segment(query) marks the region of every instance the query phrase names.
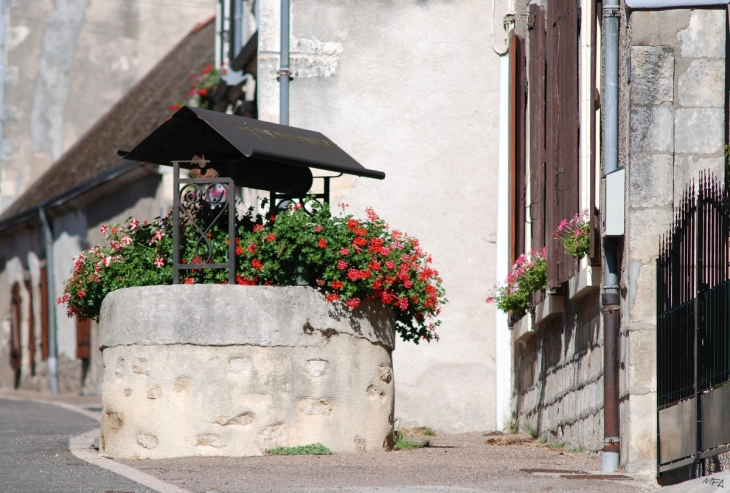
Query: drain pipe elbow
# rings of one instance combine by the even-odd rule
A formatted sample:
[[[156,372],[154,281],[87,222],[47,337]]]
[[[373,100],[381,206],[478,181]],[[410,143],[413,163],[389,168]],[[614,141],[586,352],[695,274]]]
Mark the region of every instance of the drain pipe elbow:
[[[51,393],[54,395],[58,394],[59,390],[58,361],[57,352],[56,327],[56,313],[55,298],[53,276],[54,269],[53,256],[53,237],[51,228],[43,208],[39,208],[39,216],[42,224],[44,236],[46,264],[46,271],[48,326],[48,357],[47,361],[49,373]]]

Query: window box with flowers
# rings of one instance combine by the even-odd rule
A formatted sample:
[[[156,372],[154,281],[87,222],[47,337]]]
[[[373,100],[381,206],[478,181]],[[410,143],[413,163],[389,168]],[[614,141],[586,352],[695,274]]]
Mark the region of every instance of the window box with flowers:
[[[580,262],[590,254],[590,223],[588,211],[576,214],[571,220],[563,219],[554,233],[555,240],[561,242],[565,251],[580,263],[581,267],[568,282],[568,294],[570,299],[579,299],[597,288],[600,281],[600,267],[594,266]]]
[[[496,303],[498,309],[508,314],[511,326],[523,317],[530,310],[532,293],[536,291],[543,291],[546,287],[546,248],[541,250],[534,250],[528,254],[522,254],[514,263],[504,283],[495,285],[491,294],[487,299],[487,303]]]
[[[172,285],[172,220],[163,218],[147,223],[130,218],[124,225],[103,226],[107,241],[80,254],[59,303],[65,303],[70,316],[99,319],[104,361],[102,455],[117,458],[158,458],[203,455],[245,456],[262,454],[272,448],[320,442],[336,452],[375,451],[392,447],[394,392],[391,355],[396,332],[404,341],[434,341],[441,305],[446,302],[440,277],[416,238],[392,229],[369,208],[366,219],[331,214],[327,206],[308,201],[273,214],[254,215],[252,208],[237,218],[237,285],[227,285],[228,274],[225,270],[191,269],[181,285]],[[213,226],[208,233],[213,263],[225,263],[228,252],[226,223]],[[199,264],[194,241],[184,234],[180,253],[186,263]],[[203,220],[208,211],[200,210],[195,218]]]

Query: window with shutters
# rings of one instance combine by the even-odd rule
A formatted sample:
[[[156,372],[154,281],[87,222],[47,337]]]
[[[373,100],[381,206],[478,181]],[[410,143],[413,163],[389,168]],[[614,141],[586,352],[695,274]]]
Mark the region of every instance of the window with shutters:
[[[41,305],[41,351],[42,359],[45,360],[49,357],[49,322],[48,299],[47,272],[46,266],[42,264],[40,277]]]
[[[77,359],[85,360],[90,358],[91,321],[88,319],[82,321],[76,316],[76,338],[77,344],[76,355]]]
[[[21,305],[20,286],[17,282],[12,285],[11,292],[11,308],[10,312],[11,316],[10,339],[9,341],[10,365],[13,370],[17,372],[21,366]]]
[[[32,281],[28,278],[25,282],[26,290],[28,294],[28,305],[27,309],[28,317],[28,348],[29,364],[31,375],[35,375],[35,354],[36,350],[35,329],[35,325],[34,302]]]
[[[557,288],[574,274],[575,260],[564,251],[561,244],[553,239],[552,235],[563,218],[571,219],[579,210],[579,113],[578,56],[579,40],[578,36],[579,6],[577,0],[556,0],[548,2],[547,15],[547,91],[546,111],[547,115],[546,207],[546,239],[548,251],[547,281],[549,288]]]
[[[530,244],[532,250],[540,250],[547,245],[546,238],[546,229],[545,195],[547,153],[546,138],[546,102],[547,92],[546,69],[546,28],[545,9],[542,5],[531,4],[528,8],[528,93],[530,126],[529,153],[529,167],[530,195],[527,207],[527,219],[530,223],[530,229],[531,233]],[[534,293],[533,298],[533,305],[537,305],[542,300],[542,293]]]
[[[512,31],[510,35],[509,57],[510,67],[509,119],[510,123],[510,199],[511,209],[510,240],[510,265],[525,251],[525,227],[526,193],[527,189],[525,176],[526,96],[526,87],[525,46],[524,39]]]

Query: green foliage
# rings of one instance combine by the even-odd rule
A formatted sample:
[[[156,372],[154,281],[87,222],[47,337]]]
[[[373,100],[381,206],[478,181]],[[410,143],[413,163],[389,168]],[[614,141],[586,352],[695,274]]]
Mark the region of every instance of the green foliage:
[[[288,447],[282,447],[266,450],[266,455],[333,455],[333,452],[327,447],[319,443],[315,443],[302,446]]]
[[[529,254],[524,254],[519,257],[511,269],[504,284],[494,286],[492,294],[486,299],[486,303],[496,303],[498,308],[506,313],[512,312],[513,317],[520,319],[527,313],[530,305],[532,292],[546,289],[546,251],[543,247],[542,251],[535,250]]]
[[[276,214],[254,215],[252,207],[236,221],[235,253],[237,258],[237,283],[243,285],[308,285],[322,292],[328,302],[341,302],[351,309],[357,308],[364,299],[373,299],[393,308],[397,330],[404,341],[414,341],[438,339],[435,329],[439,324],[440,305],[446,302],[438,272],[430,266],[431,257],[421,250],[418,240],[396,230],[392,230],[371,209],[367,210],[368,220],[358,220],[349,215],[332,216],[328,206],[311,201],[304,207],[298,204]],[[107,242],[81,253],[76,259],[72,277],[66,283],[65,293],[57,302],[67,304],[68,315],[83,318],[98,318],[103,299],[109,292],[128,287],[172,284],[172,219],[168,216],[143,225],[131,218],[123,225],[102,226]],[[192,224],[182,225],[181,262],[193,265],[208,263],[224,263],[228,261],[228,226],[225,220],[209,229],[207,241],[199,240]],[[182,278],[184,284],[228,283],[227,270],[190,268]],[[213,207],[202,206],[194,211],[195,220],[201,225],[208,224],[217,211]]]
[[[579,453],[582,452],[582,448],[583,447],[579,446],[578,447],[571,450],[571,452],[575,453]]]
[[[516,434],[519,430],[519,428],[518,423],[513,420],[511,420],[506,424],[507,430],[508,430],[510,434]]]
[[[561,442],[557,444],[548,444],[547,447],[553,450],[563,450],[565,447],[565,443],[563,442]]]
[[[584,211],[583,213],[577,214],[569,221],[566,219],[561,220],[557,229],[554,233],[555,239],[561,241],[566,252],[576,259],[580,259],[588,255],[590,251],[590,226],[588,212]]]
[[[436,434],[433,429],[429,428],[431,427],[426,427],[424,430],[424,435],[427,436],[435,436]]]
[[[399,431],[394,431],[394,450],[409,450],[427,447],[431,446],[430,445],[430,441],[426,441],[422,443],[418,443],[408,439]]]
[[[534,439],[536,439],[538,437],[538,433],[536,429],[531,426],[532,425],[527,424],[524,428],[527,433]]]
[[[542,444],[546,444],[548,440],[546,436],[541,436],[538,441]]]

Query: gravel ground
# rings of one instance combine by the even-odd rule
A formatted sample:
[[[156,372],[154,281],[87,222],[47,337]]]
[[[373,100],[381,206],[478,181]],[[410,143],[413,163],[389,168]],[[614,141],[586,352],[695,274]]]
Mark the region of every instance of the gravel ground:
[[[478,433],[414,438],[414,441],[430,440],[430,448],[368,454],[346,454],[327,456],[274,456],[239,458],[223,458],[219,457],[129,461],[119,461],[188,490],[203,493],[277,492],[290,491],[301,492],[330,491],[371,493],[453,492],[645,492],[655,487],[650,479],[614,480],[576,479],[579,472],[599,474],[600,458],[583,453],[552,449],[526,436],[512,435],[495,436]],[[545,469],[550,471],[524,472],[529,469]]]

